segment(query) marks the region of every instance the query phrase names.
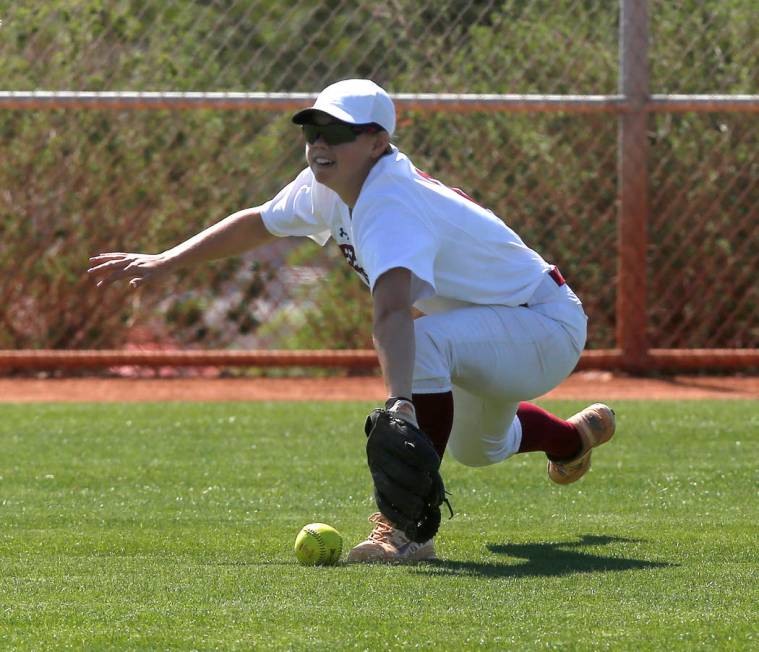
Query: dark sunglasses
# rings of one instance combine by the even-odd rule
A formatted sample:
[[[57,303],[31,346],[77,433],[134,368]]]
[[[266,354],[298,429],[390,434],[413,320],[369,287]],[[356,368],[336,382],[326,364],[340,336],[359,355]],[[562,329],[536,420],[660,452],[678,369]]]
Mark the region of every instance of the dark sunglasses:
[[[372,124],[362,125],[352,125],[344,123],[331,123],[326,125],[306,124],[302,125],[303,132],[306,140],[309,144],[315,143],[318,138],[322,137],[327,144],[332,146],[355,141],[360,134],[367,133],[377,133],[382,129],[377,125]]]

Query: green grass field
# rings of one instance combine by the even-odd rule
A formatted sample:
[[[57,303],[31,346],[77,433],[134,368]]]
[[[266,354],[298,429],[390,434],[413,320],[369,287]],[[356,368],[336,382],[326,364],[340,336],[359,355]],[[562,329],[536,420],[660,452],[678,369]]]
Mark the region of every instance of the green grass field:
[[[313,569],[297,565],[291,549],[300,526],[313,521],[328,522],[341,531],[349,547],[370,531],[366,518],[373,510],[360,426],[369,403],[87,404],[6,405],[0,407],[0,649],[69,649],[398,649],[402,648],[552,650],[746,650],[759,648],[757,461],[759,457],[759,402],[627,402],[615,403],[620,423],[614,442],[595,453],[593,470],[574,486],[558,487],[547,481],[542,454],[521,455],[493,467],[472,470],[446,458],[443,470],[457,515],[443,524],[437,546],[442,562],[409,566],[344,565]],[[566,417],[582,406],[575,402],[544,403]]]

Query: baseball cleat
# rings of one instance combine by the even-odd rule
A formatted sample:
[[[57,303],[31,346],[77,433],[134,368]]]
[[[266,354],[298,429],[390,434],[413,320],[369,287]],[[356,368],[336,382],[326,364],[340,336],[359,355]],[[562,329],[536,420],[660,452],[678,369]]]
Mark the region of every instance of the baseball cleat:
[[[435,560],[434,540],[431,539],[423,543],[417,543],[409,540],[402,531],[394,527],[382,514],[378,512],[369,517],[369,521],[375,524],[374,528],[367,539],[353,548],[348,555],[348,562],[373,562],[396,563],[431,560]]]
[[[568,419],[568,422],[576,428],[580,436],[582,444],[580,453],[571,459],[561,461],[548,459],[548,476],[554,482],[560,484],[567,484],[575,482],[583,476],[590,467],[592,449],[610,440],[614,434],[616,426],[615,413],[611,408],[603,404],[597,403],[586,408]]]

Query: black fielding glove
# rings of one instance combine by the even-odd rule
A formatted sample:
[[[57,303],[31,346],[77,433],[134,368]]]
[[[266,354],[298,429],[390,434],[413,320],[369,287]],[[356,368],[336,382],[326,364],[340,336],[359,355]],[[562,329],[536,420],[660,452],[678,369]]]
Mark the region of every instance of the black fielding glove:
[[[436,535],[441,522],[440,506],[444,502],[451,508],[446,498],[445,487],[439,471],[441,461],[428,436],[412,423],[385,409],[374,409],[367,418],[365,425],[367,458],[374,485],[375,500],[379,511],[411,540],[422,544]]]

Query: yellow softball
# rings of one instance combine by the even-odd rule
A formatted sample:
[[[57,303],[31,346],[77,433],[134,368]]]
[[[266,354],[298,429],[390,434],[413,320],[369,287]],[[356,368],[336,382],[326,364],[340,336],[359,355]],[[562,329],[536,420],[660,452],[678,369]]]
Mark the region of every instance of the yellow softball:
[[[332,527],[322,523],[313,523],[303,527],[296,538],[294,549],[297,560],[304,565],[333,565],[339,560],[342,550],[342,536]]]

